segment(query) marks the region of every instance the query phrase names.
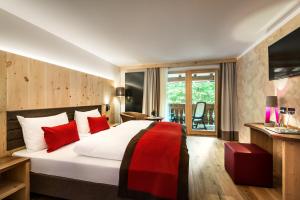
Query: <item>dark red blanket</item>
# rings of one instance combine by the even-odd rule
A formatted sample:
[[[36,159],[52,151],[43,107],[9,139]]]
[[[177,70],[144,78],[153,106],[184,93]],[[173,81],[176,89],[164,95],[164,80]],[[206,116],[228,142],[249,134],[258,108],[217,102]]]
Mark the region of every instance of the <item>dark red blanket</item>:
[[[129,143],[122,161],[119,180],[119,195],[122,197],[126,197],[138,199],[177,199],[184,200],[188,199],[188,167],[189,157],[186,144],[186,136],[185,129],[179,124],[167,122],[154,122],[147,128],[139,132]]]

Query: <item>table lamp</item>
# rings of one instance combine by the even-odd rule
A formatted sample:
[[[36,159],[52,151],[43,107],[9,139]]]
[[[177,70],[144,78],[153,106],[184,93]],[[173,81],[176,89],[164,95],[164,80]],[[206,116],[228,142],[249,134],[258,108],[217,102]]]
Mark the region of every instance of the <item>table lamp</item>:
[[[271,116],[274,112],[275,113],[276,121],[277,125],[279,122],[279,118],[278,103],[277,96],[267,96],[266,99],[266,108],[265,121],[264,125],[268,127],[271,127],[275,125],[275,122],[272,122],[271,120]]]

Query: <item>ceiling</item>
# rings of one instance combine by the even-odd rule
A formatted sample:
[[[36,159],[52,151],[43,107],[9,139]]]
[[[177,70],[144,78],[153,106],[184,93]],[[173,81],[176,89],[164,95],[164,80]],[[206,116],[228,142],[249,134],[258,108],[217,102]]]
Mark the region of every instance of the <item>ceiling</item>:
[[[87,0],[0,0],[0,8],[57,36],[115,65],[124,66],[144,64],[161,63],[232,57],[238,56],[259,38],[264,35],[289,13],[299,7],[299,0],[178,0]]]

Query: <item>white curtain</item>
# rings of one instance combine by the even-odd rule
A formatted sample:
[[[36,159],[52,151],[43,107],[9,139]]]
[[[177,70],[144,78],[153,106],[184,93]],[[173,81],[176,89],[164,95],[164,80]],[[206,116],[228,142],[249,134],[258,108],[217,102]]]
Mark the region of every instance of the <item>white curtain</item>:
[[[169,113],[168,113],[169,111],[167,99],[167,91],[168,73],[168,68],[160,68],[160,106],[159,115],[162,117],[164,117],[164,121],[167,121],[168,119]]]

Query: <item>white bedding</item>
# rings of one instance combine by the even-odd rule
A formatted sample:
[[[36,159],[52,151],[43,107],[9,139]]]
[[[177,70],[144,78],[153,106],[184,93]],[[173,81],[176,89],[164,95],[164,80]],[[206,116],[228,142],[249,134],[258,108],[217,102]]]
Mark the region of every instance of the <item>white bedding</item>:
[[[68,145],[48,154],[46,149],[34,152],[30,152],[25,149],[13,153],[13,156],[26,157],[31,158],[31,172],[68,178],[75,179],[97,183],[101,183],[113,185],[118,185],[119,177],[119,171],[123,155],[130,140],[141,130],[147,127],[151,124],[151,121],[130,121],[95,134],[84,134],[80,133],[80,141]]]
[[[112,160],[121,161],[125,152],[127,146],[129,142],[139,131],[148,127],[152,122],[145,120],[133,120],[135,121],[130,121],[123,123],[116,127],[110,128],[110,129],[93,134],[83,140],[76,142],[74,150],[77,154],[85,156],[99,158]]]
[[[13,153],[13,156],[26,157],[31,158],[31,171],[37,173],[75,179],[97,183],[101,183],[113,185],[118,185],[119,177],[119,172],[121,161],[111,160],[81,156],[75,153],[73,149],[76,144],[77,143],[73,143],[63,147],[51,153],[47,153],[46,149],[41,151],[33,152],[28,152],[26,149]],[[87,137],[81,140],[89,138]]]

